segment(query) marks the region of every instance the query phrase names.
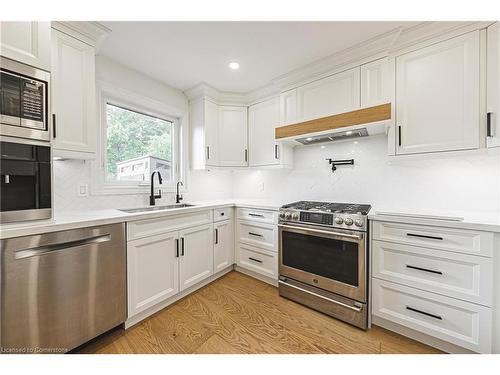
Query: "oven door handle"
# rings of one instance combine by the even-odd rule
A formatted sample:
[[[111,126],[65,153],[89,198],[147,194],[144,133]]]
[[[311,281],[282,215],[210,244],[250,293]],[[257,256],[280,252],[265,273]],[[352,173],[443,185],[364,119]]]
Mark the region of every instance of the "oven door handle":
[[[358,307],[349,305],[344,303],[324,296],[314,292],[301,288],[291,284],[285,282],[281,280],[278,280],[279,284],[282,284],[286,286],[309,294],[327,301],[336,304],[354,311],[359,313],[362,309],[362,307]]]
[[[299,227],[298,226],[294,226],[279,224],[278,226],[285,229],[298,230],[304,231],[307,232],[321,234],[332,235],[359,240],[363,240],[363,235],[357,235],[328,231],[315,229]]]

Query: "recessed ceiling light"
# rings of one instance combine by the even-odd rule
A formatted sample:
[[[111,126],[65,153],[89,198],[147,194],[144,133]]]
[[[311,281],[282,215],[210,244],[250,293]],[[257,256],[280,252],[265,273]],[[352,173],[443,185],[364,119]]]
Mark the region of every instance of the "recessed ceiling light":
[[[344,134],[349,135],[350,135],[354,132],[351,131],[348,131]]]
[[[305,140],[310,141],[314,138],[310,137],[309,137]]]
[[[228,66],[229,66],[230,69],[234,70],[238,70],[240,66],[238,62],[232,61],[234,62],[230,62]]]

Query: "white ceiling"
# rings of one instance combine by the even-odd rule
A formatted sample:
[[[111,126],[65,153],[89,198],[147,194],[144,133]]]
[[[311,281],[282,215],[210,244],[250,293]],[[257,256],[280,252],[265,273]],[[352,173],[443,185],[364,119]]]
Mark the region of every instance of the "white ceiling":
[[[106,26],[113,30],[101,47],[99,54],[103,55],[184,91],[204,81],[222,91],[238,92],[245,93],[268,84],[273,79],[315,61],[328,56],[405,24],[401,22],[101,22]],[[232,72],[227,66],[230,61],[240,62],[240,69]]]

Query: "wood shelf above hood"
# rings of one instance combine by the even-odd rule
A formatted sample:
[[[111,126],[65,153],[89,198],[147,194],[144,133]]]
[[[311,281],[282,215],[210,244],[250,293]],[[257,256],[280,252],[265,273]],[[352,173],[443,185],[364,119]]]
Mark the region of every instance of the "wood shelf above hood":
[[[275,138],[280,139],[298,136],[331,130],[357,125],[372,123],[391,119],[391,102],[380,105],[361,109],[312,120],[290,125],[279,127],[275,129]]]

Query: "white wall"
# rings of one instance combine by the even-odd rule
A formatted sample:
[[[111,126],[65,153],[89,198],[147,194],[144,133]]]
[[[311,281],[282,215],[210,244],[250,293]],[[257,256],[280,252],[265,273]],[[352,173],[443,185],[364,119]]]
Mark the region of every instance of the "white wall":
[[[319,146],[296,147],[294,151],[295,164],[293,170],[254,170],[234,172],[233,193],[237,198],[248,198],[271,199],[280,202],[291,202],[297,200],[316,200],[363,203],[372,204],[375,208],[419,212],[423,211],[434,212],[468,211],[493,213],[499,209],[499,149],[491,151],[444,153],[436,155],[417,156],[391,159],[387,155],[387,136],[379,135],[347,142],[325,144],[323,149]],[[355,158],[355,166],[340,166],[333,174],[325,158],[343,159]]]
[[[82,184],[91,185],[91,162],[78,160],[54,161],[54,207],[56,211],[79,210],[110,208],[131,207],[149,204],[149,193],[130,195],[93,195],[86,197],[78,197],[78,187]],[[96,56],[96,80],[105,82],[114,86],[163,103],[176,114],[188,112],[188,102],[183,92],[162,83],[101,56]],[[232,197],[232,173],[228,171],[187,171],[188,192],[184,195],[186,200],[208,200],[228,198]],[[175,198],[175,193],[164,193],[158,204],[165,204],[172,203]]]

